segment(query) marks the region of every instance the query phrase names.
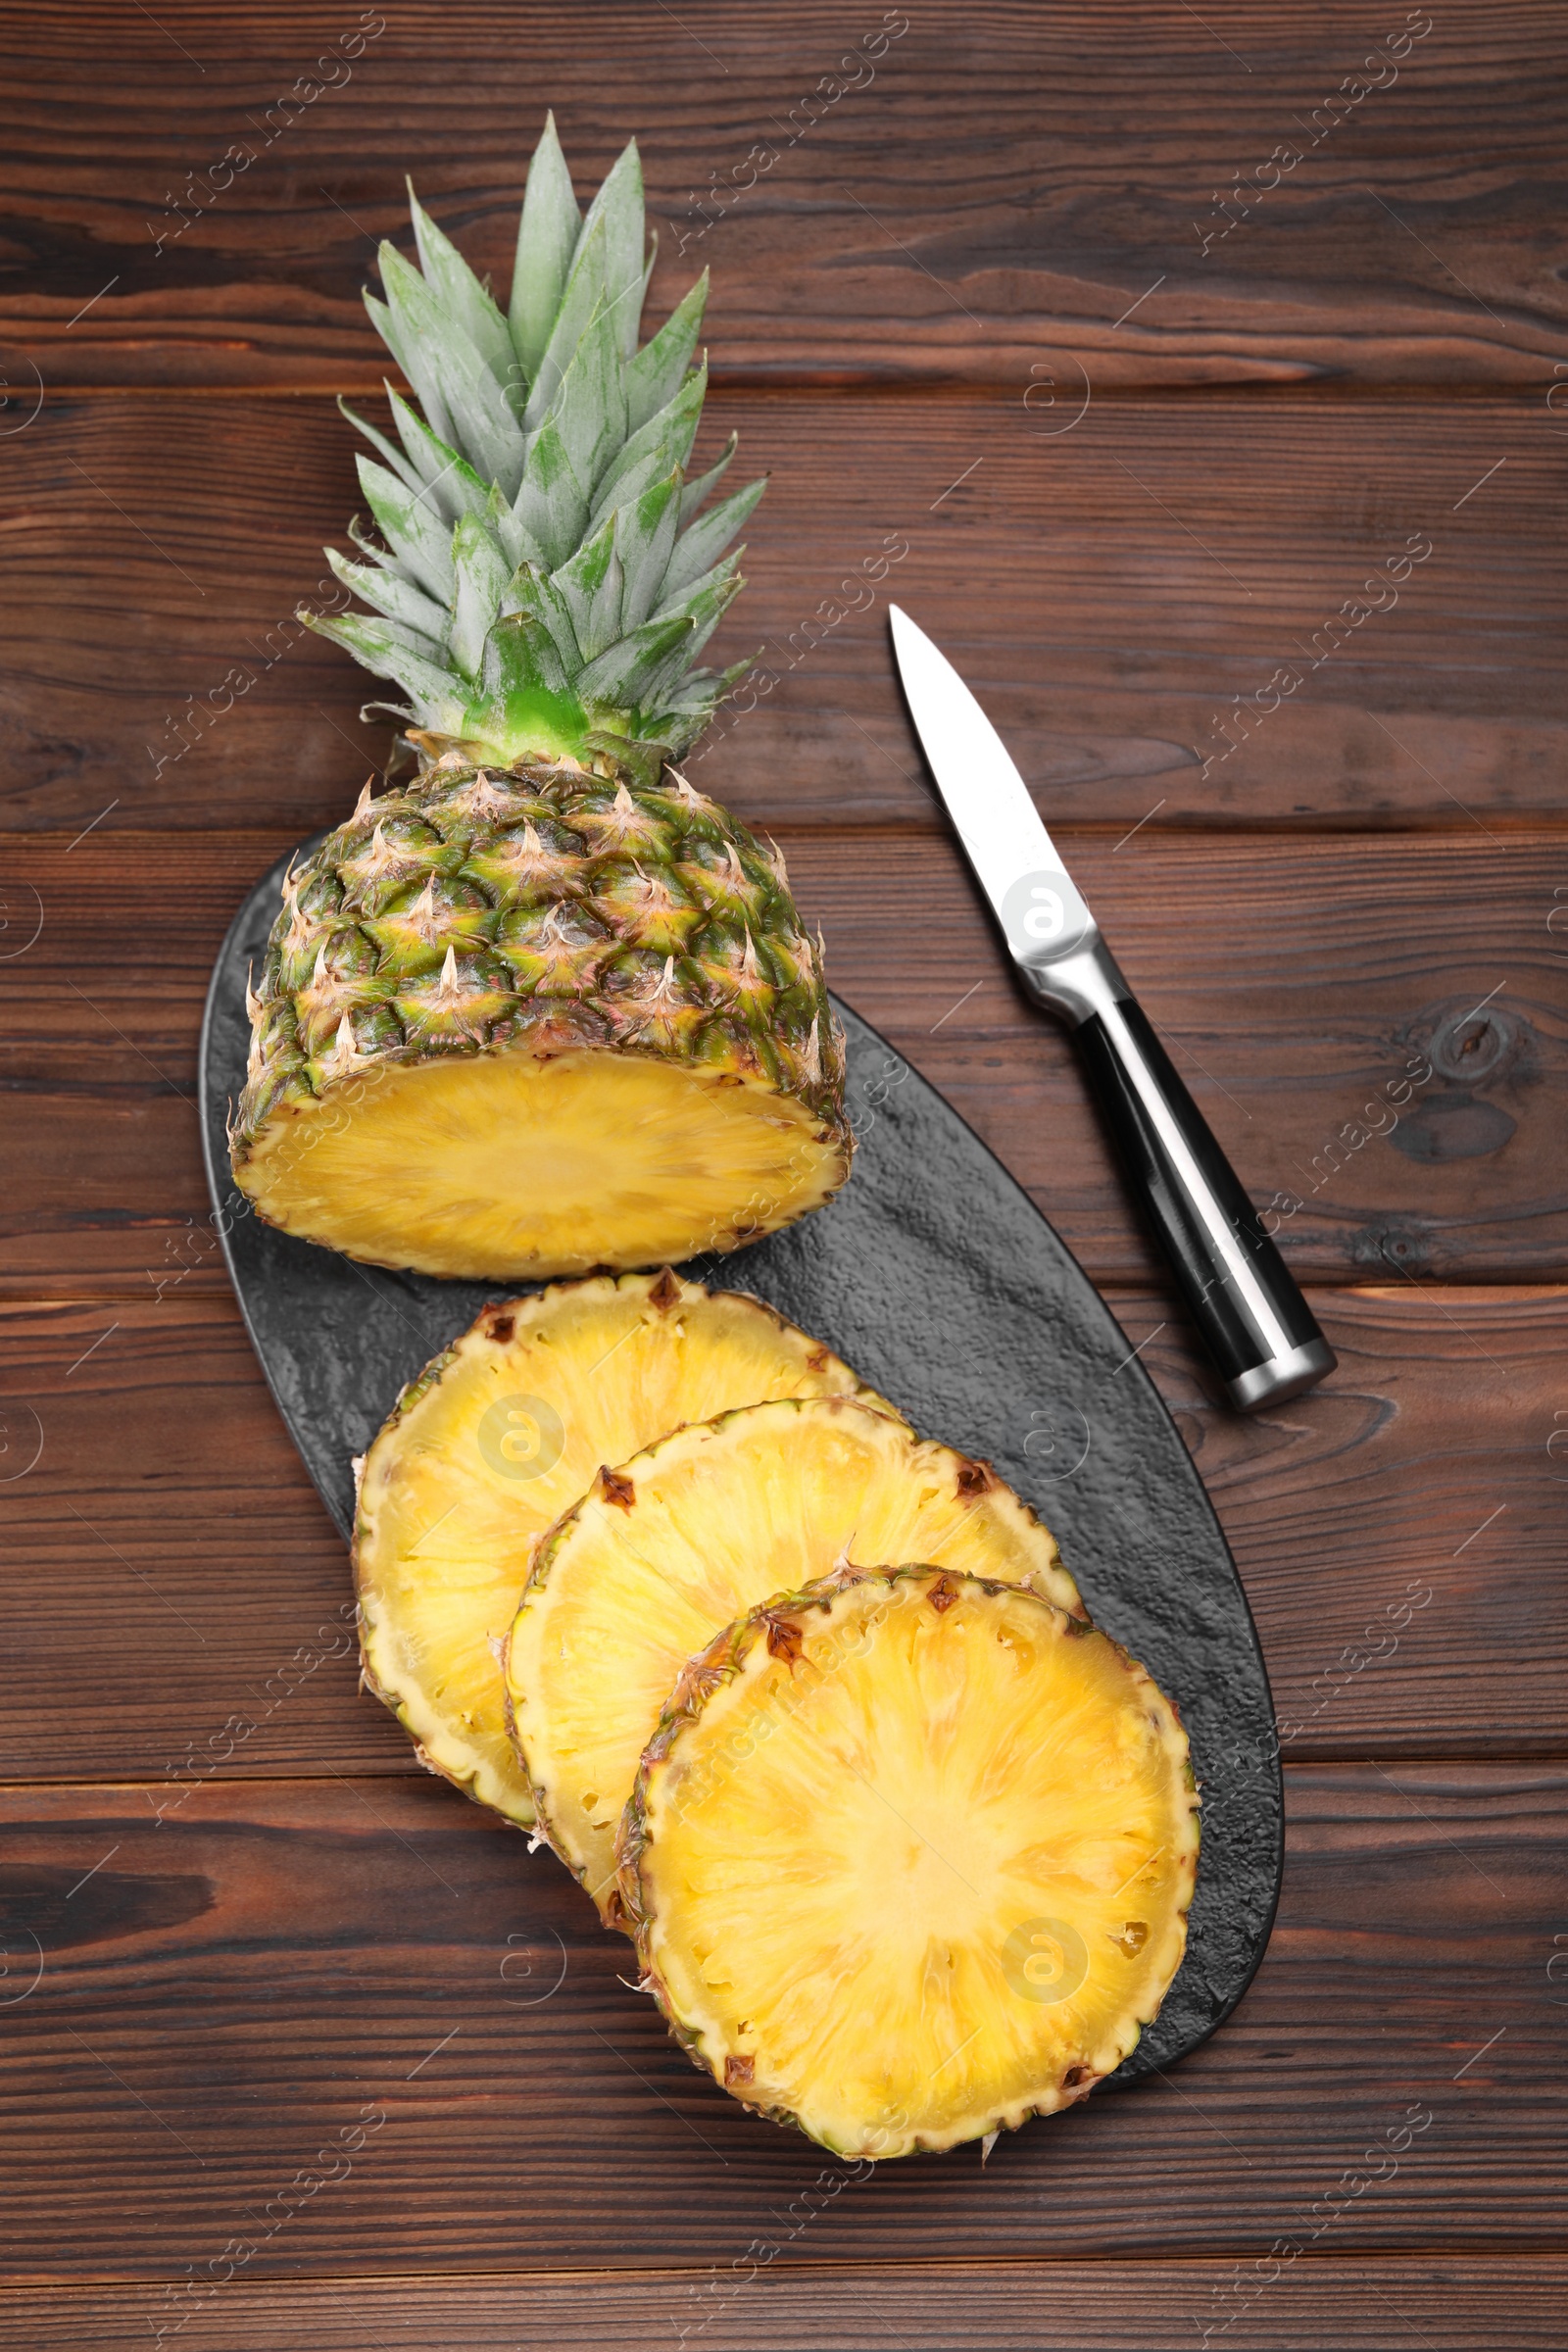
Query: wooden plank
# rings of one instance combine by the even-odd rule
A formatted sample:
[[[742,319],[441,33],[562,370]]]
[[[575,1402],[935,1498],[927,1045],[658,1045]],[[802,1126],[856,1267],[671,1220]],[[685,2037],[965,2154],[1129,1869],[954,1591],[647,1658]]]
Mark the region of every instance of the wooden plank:
[[[885,2352],[889,2342],[936,2352],[1186,2352],[1206,2326],[1229,2352],[1390,2352],[1391,2345],[1423,2344],[1438,2352],[1558,2352],[1568,2267],[1561,2258],[1510,2256],[1507,2260],[1341,2257],[1290,2264],[1267,2251],[1231,2261],[859,2264],[775,2272],[756,2254],[736,2269],[618,2278],[604,2273],[537,2274],[247,2285],[242,2274],[218,2286],[179,2339],[185,2352],[621,2352],[625,2345],[702,2343],[703,2352]],[[104,2345],[138,2342],[164,2321],[168,2299],[160,2287],[16,2289],[0,2295],[0,2352],[98,2352]]]
[[[5,1423],[0,1537],[10,1568],[0,1626],[9,1678],[0,1733],[0,1781],[163,1777],[167,1795],[220,1772],[269,1777],[331,1769],[372,1775],[415,1773],[414,1753],[384,1709],[357,1693],[349,1584],[343,1550],[284,1435],[232,1304],[172,1289],[156,1303],[0,1308],[0,1397]],[[1422,1292],[1402,1283],[1390,1290],[1311,1295],[1342,1367],[1311,1398],[1246,1420],[1227,1410],[1167,1295],[1117,1293],[1122,1324],[1163,1392],[1209,1487],[1257,1615],[1287,1755],[1552,1754],[1568,1750],[1568,1607],[1560,1574],[1563,1475],[1555,1379],[1565,1295]],[[1019,1449],[1041,1399],[1012,1394],[998,1369],[999,1443]],[[1036,1446],[1030,1500],[1059,1524],[1058,1466]],[[1073,1558],[1092,1608],[1115,1586],[1116,1562]],[[367,1435],[392,1400],[367,1396]],[[1157,1531],[1129,1528],[1129,1541],[1158,1544]]]
[[[146,1787],[7,1792],[11,1949],[31,1983],[7,2013],[5,2137],[17,2153],[4,2272],[12,2282],[172,2280],[241,2258],[248,2279],[508,2269],[524,2230],[531,2268],[733,2266],[761,2240],[790,2263],[1253,2254],[1289,2237],[1303,2257],[1417,2251],[1447,2261],[1557,2250],[1565,2215],[1559,2093],[1568,2016],[1548,1976],[1568,1837],[1568,1776],[1562,1767],[1292,1768],[1290,1856],[1281,1918],[1258,1979],[1225,2032],[1174,2072],[1007,2138],[983,2170],[977,2148],[858,2178],[823,2151],[748,2116],[689,2066],[564,1869],[433,1784],[215,1784],[158,1824]]]
[[[1329,1383],[1306,1398],[1248,1420],[1216,1400],[1214,1378],[1177,1323],[1157,1331],[1164,1301],[1114,1298],[1131,1343],[1154,1334],[1143,1352],[1199,1464],[1235,1553],[1262,1638],[1287,1754],[1521,1753],[1560,1749],[1567,1725],[1535,1657],[1568,1644],[1568,1612],[1558,1605],[1565,1475],[1550,1360],[1559,1350],[1564,1293],[1441,1293],[1401,1281],[1384,1290],[1310,1294],[1341,1362]],[[1465,1653],[1484,1621],[1474,1661],[1489,1695],[1482,1701],[1466,1684]],[[1518,1676],[1533,1693],[1519,1704],[1507,1693]]]
[[[345,1554],[273,1407],[235,1308],[214,1300],[198,1308],[172,1290],[156,1305],[5,1313],[0,1515],[13,1571],[5,1590],[13,1737],[0,1740],[0,1779],[162,1776],[164,1796],[181,1804],[219,1768],[274,1775],[309,1769],[402,1774],[417,1767],[403,1734],[383,1707],[359,1695],[357,1640]]]
[[[1172,838],[1148,827],[1131,843],[1064,832],[1062,845],[1129,976],[1255,1200],[1273,1207],[1290,1260],[1311,1279],[1562,1280],[1568,1267],[1558,1114],[1568,1041],[1557,922],[1565,869],[1559,836],[1537,832],[1471,849],[1467,837]],[[29,1295],[148,1297],[167,1274],[188,1288],[223,1289],[211,1244],[194,1108],[195,1050],[211,958],[245,889],[289,844],[286,835],[150,839],[102,828],[79,843],[13,839],[6,856],[15,937],[28,943],[0,968],[0,1077],[21,1112],[0,1134],[4,1287]],[[1018,997],[956,848],[936,833],[785,834],[802,909],[825,926],[832,984],[940,1088],[1007,1164],[1101,1281],[1149,1281],[1158,1272],[1086,1096],[1069,1038]],[[851,1112],[863,1126],[876,1114],[877,1066],[852,1089]]]
[[[704,264],[718,276],[715,358],[731,377],[1029,383],[1032,365],[1107,383],[1547,383],[1568,349],[1555,253],[1563,209],[1560,14],[1534,1],[1391,11],[1379,28],[1349,0],[1324,0],[1307,22],[1275,6],[1230,8],[1217,27],[1177,2],[1041,13],[1011,0],[850,14],[827,0],[765,0],[740,14],[699,0],[679,15],[629,3],[596,9],[591,40],[567,12],[548,12],[520,39],[511,12],[486,4],[335,12],[317,1],[214,15],[194,0],[130,24],[122,10],[4,14],[16,74],[5,194],[13,251],[31,264],[0,313],[4,330],[53,383],[373,386],[383,366],[358,301],[377,237],[407,238],[403,172],[482,268],[507,284],[524,158],[552,102],[584,188],[636,129],[662,249],[654,299],[666,305]]]
[[[761,649],[761,666],[694,760],[702,784],[757,824],[942,824],[894,685],[883,617],[889,596],[906,603],[945,642],[1008,738],[1051,821],[1109,828],[1433,826],[1459,831],[1479,857],[1515,823],[1557,819],[1568,718],[1560,646],[1568,615],[1561,428],[1543,403],[1377,401],[1357,413],[1300,397],[1102,401],[1054,437],[1017,392],[924,398],[731,395],[710,403],[710,441],[739,428],[745,466],[771,473],[770,493],[749,530],[750,590],[714,647],[725,661]],[[205,400],[51,399],[6,446],[14,512],[0,612],[9,650],[0,818],[4,830],[256,826],[307,831],[335,816],[390,740],[355,715],[379,685],[292,618],[298,605],[348,601],[320,557],[363,504],[352,469],[356,436],[325,401]]]
[[[15,267],[0,297],[0,432],[12,461],[1,881],[0,1495],[8,1679],[0,1787],[0,2132],[18,2151],[0,2348],[182,2337],[191,2352],[706,2340],[706,2347],[924,2345],[1550,2345],[1562,2335],[1559,1899],[1568,1817],[1555,1387],[1563,1295],[1568,1240],[1556,1161],[1565,1039],[1560,970],[1563,543],[1554,459],[1568,307],[1550,258],[1563,190],[1559,21],[1531,0],[1446,12],[1329,132],[1313,117],[1370,45],[1348,0],[1300,22],[1250,4],[1215,27],[1174,0],[1051,19],[1006,0],[888,19],[873,79],[802,131],[803,96],[855,37],[824,0],[671,13],[617,0],[579,20],[416,1],[355,45],[314,0],[235,16],[160,0],[160,15],[0,13],[17,69],[4,185]],[[1260,1620],[1288,1761],[1292,1862],[1278,1936],[1240,2017],[1180,2072],[999,2146],[870,2180],[744,2117],[684,2066],[557,1867],[418,1773],[391,1718],[356,1692],[344,1560],[265,1395],[211,1246],[190,1099],[201,986],[231,904],[275,850],[345,806],[365,771],[364,678],[288,619],[354,504],[349,437],[322,396],[380,381],[358,292],[379,233],[403,234],[402,170],[485,267],[505,272],[520,162],[547,96],[587,181],[637,124],[663,237],[653,315],[714,267],[712,426],[774,475],[725,658],[764,640],[766,693],[701,756],[698,779],[786,840],[805,909],[827,923],[837,982],[988,1136],[1113,1294],[1214,1492]],[[1250,1423],[1222,1410],[1138,1235],[1062,1039],[1018,1004],[925,784],[885,658],[890,594],[940,634],[1009,735],[1132,976],[1258,1199],[1280,1194],[1285,1249],[1314,1291],[1342,1368],[1324,1392]],[[1286,137],[1303,160],[1228,227],[1220,197]],[[698,196],[776,138],[778,162],[708,226]],[[1362,1132],[1406,1060],[1438,1060],[1380,1141]],[[188,181],[235,137],[258,151],[230,192]],[[278,101],[327,47],[353,71],[306,105]]]

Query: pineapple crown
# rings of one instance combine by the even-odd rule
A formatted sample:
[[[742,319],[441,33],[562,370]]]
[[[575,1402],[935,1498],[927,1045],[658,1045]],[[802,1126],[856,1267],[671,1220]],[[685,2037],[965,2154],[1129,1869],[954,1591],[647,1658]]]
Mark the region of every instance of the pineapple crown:
[[[731,461],[736,439],[705,473],[686,474],[706,392],[706,366],[692,364],[709,284],[706,271],[651,341],[639,348],[638,328],[654,256],[646,260],[642,175],[635,140],[621,153],[583,219],[551,117],[529,166],[508,314],[410,193],[419,269],[386,241],[379,253],[385,303],[365,295],[371,320],[417,396],[423,416],[387,384],[398,444],[339,404],[385,463],[359,457],[360,480],[383,544],[349,528],[364,564],[326,550],[334,574],[373,612],[299,616],[409,697],[393,710],[426,759],[455,746],[473,759],[575,758],[606,735],[685,751],[748,662],[718,673],[692,665],[743,582],[728,548],[763,490],[761,479],[700,512]]]

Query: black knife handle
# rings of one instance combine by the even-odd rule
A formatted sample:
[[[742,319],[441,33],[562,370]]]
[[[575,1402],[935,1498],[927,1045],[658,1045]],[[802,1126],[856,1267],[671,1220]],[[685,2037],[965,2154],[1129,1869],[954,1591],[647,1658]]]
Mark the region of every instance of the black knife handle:
[[[1074,1034],[1141,1205],[1170,1262],[1190,1313],[1201,1333],[1237,1409],[1248,1411],[1297,1396],[1335,1368],[1336,1359],[1304,1299],[1202,1115],[1107,953],[1098,943],[1091,959],[1116,986],[1088,992],[1098,1004],[1075,1005]]]

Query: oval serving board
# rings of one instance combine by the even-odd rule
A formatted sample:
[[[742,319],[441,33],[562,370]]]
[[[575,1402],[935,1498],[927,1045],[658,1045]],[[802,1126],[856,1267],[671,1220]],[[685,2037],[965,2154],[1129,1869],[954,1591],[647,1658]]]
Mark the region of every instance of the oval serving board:
[[[750,1290],[835,1349],[929,1436],[990,1460],[1051,1526],[1094,1618],[1144,1662],[1181,1708],[1203,1794],[1202,1844],[1186,1958],[1158,2017],[1110,2082],[1123,2083],[1176,2061],[1209,2035],[1241,1998],[1262,1955],[1275,1910],[1282,1860],[1283,1801],[1272,1699],[1247,1599],[1205,1491],[1165,1407],[1118,1325],[1062,1241],[980,1140],[876,1032],[835,1000],[849,1039],[850,1098],[859,1147],[851,1183],[828,1208],[734,1256],[694,1259],[680,1270],[707,1283]],[[214,967],[200,1046],[204,1146],[219,1233],[246,1322],[276,1403],[329,1513],[347,1539],[355,1512],[352,1457],[364,1451],[404,1386],[504,1289],[372,1269],[265,1226],[231,1183],[225,1118],[243,1084],[249,1034],[244,990],[281,905],[282,859],[240,907]]]

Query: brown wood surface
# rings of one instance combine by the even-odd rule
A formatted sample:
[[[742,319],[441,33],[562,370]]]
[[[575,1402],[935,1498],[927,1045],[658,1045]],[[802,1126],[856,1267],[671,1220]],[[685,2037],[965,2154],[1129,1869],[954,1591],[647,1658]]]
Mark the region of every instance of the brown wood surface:
[[[1046,12],[1018,0],[855,14],[826,0],[390,8],[370,11],[0,7],[9,77],[0,290],[0,2135],[8,2157],[0,2347],[361,2352],[682,2343],[710,2352],[884,2346],[1554,2349],[1564,2337],[1563,2008],[1568,2002],[1564,1064],[1568,1034],[1563,12],[1543,0],[1408,11],[1148,0]],[[420,1772],[391,1717],[354,1687],[344,1555],[272,1410],[211,1247],[192,1096],[205,976],[234,905],[276,854],[346,808],[387,738],[358,721],[365,678],[291,621],[357,503],[341,390],[374,403],[383,360],[359,304],[379,235],[408,246],[402,173],[483,266],[504,277],[521,160],[551,103],[584,188],[635,128],[662,239],[654,313],[711,266],[710,426],[771,477],[721,651],[761,649],[775,682],[711,737],[697,777],[781,842],[838,987],[972,1121],[1102,1284],[1208,1481],[1259,1620],[1288,1761],[1289,1862],[1278,1932],[1237,2018],[1179,2071],[1000,2143],[857,2180],[819,2151],[749,2119],[686,2067],[558,1866]],[[1280,1236],[1342,1360],[1323,1390],[1246,1422],[1229,1413],[1139,1229],[1064,1038],[1019,1003],[930,792],[886,659],[890,597],[930,625],[984,695],[1170,1050],[1256,1200],[1290,1199]],[[1423,30],[1390,80],[1320,128],[1330,97],[1407,22]],[[822,76],[905,17],[864,80],[802,128]],[[1382,1138],[1366,1108],[1419,1055],[1435,1065]],[[1244,212],[1233,190],[1289,139],[1303,158]],[[240,140],[256,153],[227,190],[193,182]],[[1389,559],[1431,542],[1391,600]]]
[[[406,238],[403,174],[505,285],[525,157],[551,102],[581,184],[593,185],[635,123],[662,249],[655,295],[669,301],[707,264],[722,282],[721,366],[728,375],[800,381],[1028,381],[1040,361],[1109,383],[1549,383],[1568,337],[1553,244],[1564,211],[1560,91],[1565,24],[1544,0],[1452,0],[1432,11],[1323,0],[1308,12],[1139,0],[1044,12],[1023,0],[851,10],[830,0],[601,6],[519,18],[499,3],[365,9],[288,4],[222,17],[198,0],[146,12],[97,4],[39,18],[12,2],[0,20],[16,72],[5,186],[10,250],[26,274],[0,310],[0,328],[51,382],[375,387],[381,371],[359,303],[377,238]]]
[[[712,399],[707,439],[742,434],[741,465],[771,482],[747,534],[749,592],[714,644],[727,660],[761,650],[755,708],[728,710],[695,758],[693,777],[755,824],[944,828],[886,655],[886,601],[906,603],[960,661],[1016,751],[1052,825],[1302,829],[1429,826],[1455,832],[1479,857],[1560,808],[1568,731],[1562,642],[1568,623],[1568,416],[1546,407],[1550,375],[1526,397],[1329,403],[1294,395],[1092,402],[1065,430],[1016,389],[910,396],[762,392]],[[0,613],[8,650],[0,830],[312,828],[336,819],[390,739],[357,717],[374,683],[291,615],[344,598],[321,557],[363,504],[353,468],[359,438],[326,400],[49,397],[1,448],[11,501]]]
[[[5,2274],[11,2280],[166,2279],[249,2241],[248,2277],[512,2268],[524,2240],[532,2268],[731,2266],[758,2240],[777,2243],[779,2263],[1171,2256],[1200,2244],[1251,2253],[1294,2233],[1303,2257],[1421,2249],[1551,2251],[1565,2219],[1560,2073],[1568,2047],[1568,2010],[1549,1976],[1568,1858],[1568,1775],[1561,1765],[1298,1766],[1288,1772],[1291,1862],[1280,1919],[1264,1967],[1228,2029],[1174,2073],[980,2151],[859,2177],[800,2137],[747,2116],[675,2049],[652,2005],[625,1983],[631,1947],[599,1925],[563,1866],[434,1783],[211,1783],[157,1819],[167,1784],[7,1791],[12,2161]],[[296,2213],[268,2206],[326,2147],[347,2148]],[[840,2186],[793,2238],[779,2217],[815,2182]]]
[[[1425,2256],[1174,2261],[932,2264],[922,2261],[776,2269],[751,2261],[669,2275],[528,2272],[248,2286],[241,2274],[213,2295],[173,2343],[201,2352],[583,2352],[603,2345],[702,2346],[704,2352],[886,2352],[891,2343],[918,2352],[1189,2352],[1210,2323],[1226,2352],[1559,2352],[1568,2271],[1560,2258],[1513,2255],[1460,2263]],[[146,2340],[166,2320],[167,2298],[157,2286],[21,2289],[0,2297],[2,2352],[81,2352]]]

